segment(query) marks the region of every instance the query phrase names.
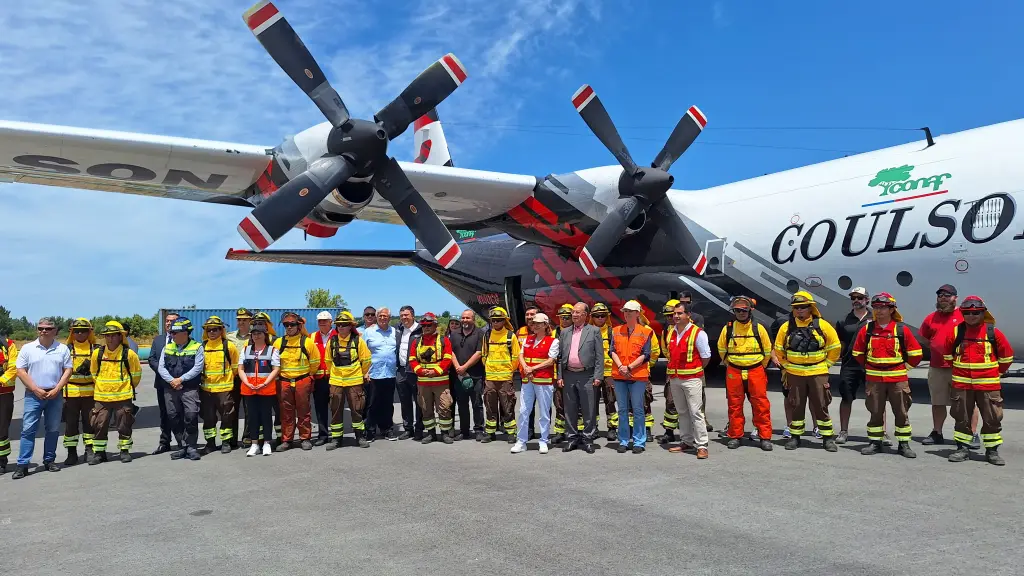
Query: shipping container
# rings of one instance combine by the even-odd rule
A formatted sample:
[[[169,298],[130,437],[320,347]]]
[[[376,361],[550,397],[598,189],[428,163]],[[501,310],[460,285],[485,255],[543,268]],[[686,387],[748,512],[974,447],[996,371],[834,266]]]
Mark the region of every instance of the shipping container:
[[[185,310],[173,308],[159,309],[159,316],[161,322],[168,312],[173,311],[190,320],[194,326],[193,337],[199,340],[202,336],[202,325],[212,316],[218,316],[228,327],[229,332],[237,329],[236,313],[238,308],[224,309],[203,309]],[[254,314],[261,311],[266,313],[272,318],[274,329],[279,335],[284,333],[281,324],[282,315],[287,312],[294,312],[306,319],[307,331],[312,332],[317,329],[316,317],[320,312],[325,310],[331,313],[335,319],[341,310],[334,308],[298,308],[288,309],[280,308],[264,309],[247,307]],[[361,323],[361,319],[357,317],[357,322]]]

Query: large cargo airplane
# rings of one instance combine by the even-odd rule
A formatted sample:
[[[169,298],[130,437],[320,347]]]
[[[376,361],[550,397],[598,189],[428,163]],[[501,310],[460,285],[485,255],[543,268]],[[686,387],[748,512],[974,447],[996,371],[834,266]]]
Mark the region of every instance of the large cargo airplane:
[[[451,54],[442,57],[370,120],[354,119],[298,36],[273,4],[264,0],[245,13],[245,22],[277,63],[329,119],[271,147],[0,121],[0,180],[246,206],[253,209],[237,228],[252,250],[229,250],[228,259],[364,268],[414,265],[481,314],[494,305],[504,305],[521,321],[525,305],[534,303],[550,314],[563,302],[606,302],[615,312],[626,299],[639,299],[653,321],[665,300],[688,290],[713,331],[727,320],[730,295],[746,294],[757,298],[756,317],[766,325],[787,312],[792,292],[811,291],[828,321],[848,313],[847,291],[854,286],[893,293],[907,322],[915,328],[934,307],[936,287],[948,282],[957,286],[962,297],[973,292],[983,296],[1016,350],[1024,350],[1024,319],[1016,292],[1024,244],[1024,222],[1015,219],[1024,173],[1017,149],[1024,138],[1023,119],[911,143],[702,190],[674,189],[669,169],[706,126],[707,119],[697,107],[689,108],[652,164],[634,162],[592,87],[583,85],[570,102],[620,164],[540,177],[474,170],[452,166],[435,108],[468,77],[460,61]],[[408,226],[418,241],[412,250],[269,250],[269,246],[293,227],[323,239],[355,219]],[[387,154],[387,144],[412,125],[415,132],[417,162],[399,162]]]

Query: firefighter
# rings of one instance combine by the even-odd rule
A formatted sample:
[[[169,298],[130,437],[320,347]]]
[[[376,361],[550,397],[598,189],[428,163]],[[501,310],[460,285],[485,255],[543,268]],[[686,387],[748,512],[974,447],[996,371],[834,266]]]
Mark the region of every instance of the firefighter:
[[[277,339],[274,344],[280,355],[281,363],[279,399],[283,438],[276,451],[285,451],[291,448],[297,424],[302,450],[311,450],[313,446],[311,436],[311,402],[313,386],[313,377],[320,365],[320,353],[314,339],[310,338],[305,326],[305,319],[294,312],[287,312],[282,315],[282,324],[285,329],[285,335]]]
[[[203,325],[204,371],[200,394],[200,409],[202,417],[204,437],[207,443],[201,452],[207,454],[216,450],[216,440],[218,435],[217,424],[219,418],[220,424],[221,453],[228,454],[232,449],[232,443],[238,441],[232,436],[237,426],[238,412],[233,393],[239,356],[238,348],[225,337],[225,323],[217,316],[211,316]]]
[[[557,384],[553,397],[553,405],[555,414],[552,429],[554,433],[551,439],[551,444],[556,445],[566,440],[566,426],[571,425],[566,419],[564,408],[564,400],[561,389],[557,389]],[[554,332],[555,337],[560,337],[562,329],[571,328],[572,324],[572,316],[573,304],[565,303],[560,306],[557,312],[559,320],[559,326]],[[557,383],[557,370],[556,368],[555,380]],[[578,426],[581,420],[577,420]]]
[[[442,441],[446,444],[452,444],[454,440],[452,431],[454,422],[452,411],[453,402],[448,386],[452,355],[450,340],[438,333],[437,316],[431,312],[426,312],[418,323],[424,328],[422,334],[412,339],[409,352],[410,368],[417,376],[418,401],[423,414],[424,436],[420,443],[428,444],[438,439],[435,426],[440,429]]]
[[[805,291],[798,291],[791,297],[791,313],[789,319],[779,329],[772,354],[772,361],[781,367],[785,374],[784,386],[790,389],[786,400],[793,409],[793,420],[788,423],[792,436],[785,445],[785,450],[796,450],[800,445],[800,438],[805,432],[805,415],[808,402],[816,424],[823,438],[823,447],[830,452],[837,452],[838,448],[834,438],[833,424],[828,412],[832,396],[830,391],[828,370],[839,358],[842,347],[832,323],[823,321],[812,295]]]
[[[11,451],[9,436],[9,430],[13,415],[15,381],[16,383],[18,349],[13,340],[0,335],[0,475],[5,473]]]
[[[490,329],[486,339],[482,344],[482,354],[485,370],[484,406],[485,410],[485,433],[481,442],[486,443],[494,440],[499,420],[504,427],[508,443],[514,444],[516,440],[516,417],[515,413],[516,399],[512,376],[517,367],[520,350],[519,340],[514,333],[507,311],[500,307],[493,307],[489,314]]]
[[[251,443],[248,432],[249,418],[244,418],[244,427],[240,435],[239,430],[239,421],[245,412],[245,406],[242,400],[242,386],[241,377],[236,373],[234,379],[232,394],[236,408],[236,417],[230,443],[231,449],[239,448],[239,438],[241,438],[243,447],[249,447]],[[252,312],[242,306],[236,310],[236,323],[239,329],[226,333],[226,339],[232,343],[241,354],[249,343],[249,333],[253,317]]]
[[[665,399],[665,410],[662,423],[664,434],[657,438],[660,444],[666,444],[674,441],[674,431],[678,429],[678,414],[672,396],[669,376],[666,372],[666,379],[663,391],[663,395]],[[675,331],[673,315],[675,307],[681,302],[676,299],[669,299],[663,308],[663,329],[659,337],[659,351],[655,352],[652,345],[652,358],[650,366],[652,374],[658,357],[662,350],[668,351],[668,343]]]
[[[767,373],[765,369],[770,361],[771,343],[767,329],[753,318],[754,299],[744,296],[733,297],[730,304],[734,317],[721,331],[717,344],[719,355],[726,367],[726,387],[729,421],[727,433],[729,450],[739,448],[745,432],[745,422],[743,406],[744,396],[750,399],[753,423],[762,450],[770,451],[774,448],[771,442],[772,430],[770,404],[767,395]]]
[[[604,381],[599,388],[599,393],[603,398],[607,423],[607,430],[606,437],[611,442],[617,438],[618,418],[612,373],[613,364],[610,355],[610,350],[612,339],[612,327],[609,319],[610,311],[605,303],[599,302],[594,305],[591,314],[591,323],[600,329],[604,350]]]
[[[184,458],[195,461],[202,458],[197,449],[200,406],[200,391],[204,367],[204,353],[202,344],[191,338],[193,326],[188,318],[181,317],[172,324],[170,331],[172,339],[163,349],[157,370],[168,385],[164,390],[165,402],[173,433],[182,449],[171,453],[171,459],[176,460]]]
[[[973,437],[970,419],[975,407],[979,409],[982,422],[980,433],[986,452],[986,461],[999,467],[1005,465],[1005,461],[998,452],[998,448],[1003,442],[1001,434],[1001,423],[1003,411],[1000,376],[1006,372],[1013,361],[1013,351],[1004,334],[995,327],[995,319],[981,298],[973,295],[965,298],[959,307],[965,321],[955,326],[947,335],[944,347],[944,358],[953,365],[951,400],[951,415],[955,421],[954,436],[957,448],[947,459],[952,462],[961,462],[968,459],[968,449]]]
[[[69,453],[63,465],[70,466],[89,461],[92,455],[93,432],[90,423],[90,413],[94,404],[94,381],[91,369],[91,355],[96,346],[96,337],[91,322],[85,318],[78,318],[71,322],[71,331],[66,342],[72,357],[72,373],[63,391],[64,397],[63,416],[65,423],[64,446]],[[80,435],[84,449],[81,461],[78,456],[77,447]]]
[[[126,333],[122,325],[114,320],[106,323],[100,333],[105,339],[105,344],[94,349],[90,362],[90,368],[94,381],[94,405],[90,414],[90,427],[94,431],[93,444],[93,453],[88,463],[92,466],[108,460],[106,451],[109,421],[112,415],[116,420],[119,439],[118,445],[121,463],[131,462],[132,428],[134,421],[132,402],[134,391],[141,380],[142,370],[138,355],[125,344]]]
[[[870,299],[874,318],[858,331],[852,347],[852,355],[865,369],[866,406],[870,414],[867,430],[869,445],[861,450],[861,454],[870,455],[882,452],[885,430],[885,407],[887,399],[894,413],[895,435],[898,444],[898,453],[907,458],[916,458],[914,451],[910,448],[911,430],[908,414],[912,401],[907,369],[917,366],[923,358],[922,347],[904,323],[891,294],[883,292]]]
[[[349,408],[353,431],[359,447],[368,449],[369,443],[365,437],[365,425],[363,419],[366,398],[364,385],[367,381],[371,362],[371,353],[355,328],[356,324],[354,316],[346,310],[339,313],[335,321],[335,330],[329,340],[327,347],[330,358],[330,402],[331,422],[330,426],[331,440],[326,446],[327,451],[342,447],[344,432],[344,409],[347,402]]]

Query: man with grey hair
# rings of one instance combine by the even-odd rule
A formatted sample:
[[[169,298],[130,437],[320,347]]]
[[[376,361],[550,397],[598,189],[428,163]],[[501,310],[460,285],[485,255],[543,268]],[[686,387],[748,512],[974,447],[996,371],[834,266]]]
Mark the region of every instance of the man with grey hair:
[[[569,420],[567,425],[568,443],[563,448],[564,453],[580,447],[591,455],[594,451],[593,442],[596,431],[596,389],[604,380],[604,350],[600,330],[589,322],[589,305],[578,301],[572,308],[572,325],[562,329],[559,339],[560,348],[558,378],[558,386],[564,396],[565,413]],[[583,425],[582,438],[577,424],[577,417],[582,412]]]
[[[396,330],[390,324],[390,311],[386,306],[376,309],[376,325],[364,329],[363,336],[367,347],[371,353],[371,362],[368,374],[369,380],[365,387],[373,392],[367,395],[366,416],[364,423],[367,440],[377,439],[398,440],[393,430],[394,405],[393,400],[396,385],[397,363],[397,347]]]
[[[35,438],[40,420],[43,420],[45,433],[42,469],[53,472],[60,471],[55,462],[62,411],[62,390],[70,378],[73,362],[69,348],[56,339],[58,328],[52,317],[43,317],[37,324],[38,338],[21,348],[16,361],[17,375],[26,388],[24,400],[22,430],[17,468],[12,478],[19,479],[27,475],[34,449]]]

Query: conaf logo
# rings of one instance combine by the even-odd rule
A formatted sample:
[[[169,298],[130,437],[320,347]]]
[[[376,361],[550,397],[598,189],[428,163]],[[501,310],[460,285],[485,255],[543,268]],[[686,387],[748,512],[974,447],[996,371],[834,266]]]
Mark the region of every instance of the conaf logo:
[[[881,187],[882,191],[878,196],[885,196],[902,192],[930,188],[934,191],[938,192],[944,179],[953,177],[948,173],[913,179],[911,172],[916,168],[910,164],[901,166],[889,168],[880,170],[867,185],[871,187]]]

